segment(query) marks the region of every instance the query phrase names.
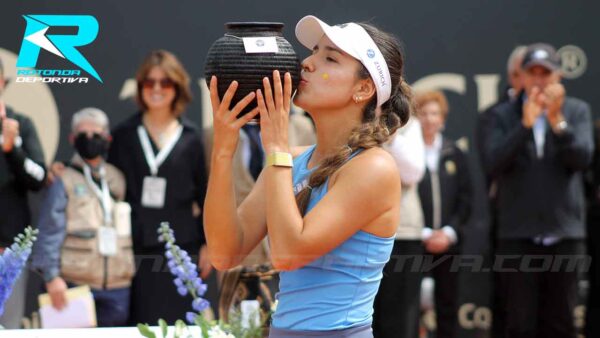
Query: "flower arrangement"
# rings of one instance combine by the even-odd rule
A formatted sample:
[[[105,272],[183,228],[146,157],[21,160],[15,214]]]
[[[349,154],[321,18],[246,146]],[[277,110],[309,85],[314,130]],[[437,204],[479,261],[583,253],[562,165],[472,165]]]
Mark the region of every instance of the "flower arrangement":
[[[36,235],[37,235],[39,231],[28,226],[23,233],[19,234],[14,240],[15,241],[10,247],[5,249],[0,255],[0,315],[2,315],[4,311],[4,305],[11,293],[13,284],[18,278],[22,270],[26,264],[28,258],[31,253],[33,244],[37,239]]]
[[[186,318],[187,322],[200,328],[202,338],[262,338],[262,326],[253,325],[254,320],[249,320],[249,325],[242,325],[242,317],[240,313],[233,313],[229,324],[221,321],[207,320],[201,313],[211,305],[208,301],[201,297],[207,292],[207,286],[198,275],[197,267],[187,252],[176,245],[174,233],[167,222],[162,222],[158,230],[159,241],[164,243],[167,266],[174,277],[174,284],[179,294],[184,297],[190,295],[192,298],[191,307],[194,311],[186,312]],[[174,338],[192,337],[191,331],[183,320],[176,320]],[[137,324],[138,330],[145,338],[156,338],[155,332],[151,330],[148,324]],[[167,323],[161,318],[158,323],[162,337],[167,337],[168,331]]]

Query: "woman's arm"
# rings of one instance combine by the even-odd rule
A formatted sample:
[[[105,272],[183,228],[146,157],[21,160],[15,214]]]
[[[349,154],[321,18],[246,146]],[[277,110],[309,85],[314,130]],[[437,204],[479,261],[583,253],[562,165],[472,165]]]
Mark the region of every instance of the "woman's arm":
[[[365,151],[342,167],[330,178],[328,192],[310,212],[303,217],[298,209],[293,191],[292,169],[287,167],[269,166],[262,171],[265,180],[264,197],[264,206],[266,210],[266,220],[271,248],[271,257],[274,267],[280,270],[290,270],[299,268],[330,251],[345,241],[358,231],[363,230],[382,237],[392,236],[399,221],[399,213],[401,186],[398,170],[392,157],[382,149],[376,148]],[[291,94],[291,77],[289,73],[285,74],[283,87],[279,71],[273,71],[274,96],[269,79],[263,79],[264,93],[258,89],[257,98],[261,119],[262,141],[267,154],[290,151],[287,134]]]
[[[291,169],[279,167],[268,167],[264,171],[266,189],[266,218],[271,247],[272,260],[275,267],[281,270],[290,270],[299,268],[334,249],[361,229],[381,237],[392,236],[399,221],[399,213],[401,186],[398,171],[390,155],[379,149],[374,149],[365,152],[346,164],[330,180],[328,192],[320,202],[303,218],[298,209],[292,189]]]
[[[258,110],[253,111],[238,119],[236,117],[254,98],[254,93],[249,94],[230,110],[229,105],[238,85],[235,81],[230,85],[221,102],[217,92],[217,79],[213,76],[210,85],[211,101],[213,109],[213,119],[214,137],[210,163],[210,170],[204,207],[204,225],[209,257],[213,266],[220,270],[228,269],[238,264],[248,253],[264,236],[264,223],[256,222],[261,217],[253,216],[254,212],[260,214],[260,208],[254,205],[257,193],[253,191],[240,208],[250,204],[253,208],[247,212],[243,213],[243,222],[236,209],[236,204],[233,179],[233,158],[238,142],[240,128],[257,114]],[[260,179],[252,190],[257,190]]]

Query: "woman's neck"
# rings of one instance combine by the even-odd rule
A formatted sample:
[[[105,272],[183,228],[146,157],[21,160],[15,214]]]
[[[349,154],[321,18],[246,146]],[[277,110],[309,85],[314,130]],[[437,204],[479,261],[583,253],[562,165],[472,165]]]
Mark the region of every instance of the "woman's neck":
[[[169,109],[162,109],[160,110],[148,110],[143,116],[143,121],[153,127],[166,127],[170,125],[176,118]]]
[[[310,166],[315,165],[321,162],[326,158],[338,152],[341,147],[347,144],[352,131],[362,123],[358,114],[330,113],[316,113],[315,124],[317,132],[317,146],[310,160]]]

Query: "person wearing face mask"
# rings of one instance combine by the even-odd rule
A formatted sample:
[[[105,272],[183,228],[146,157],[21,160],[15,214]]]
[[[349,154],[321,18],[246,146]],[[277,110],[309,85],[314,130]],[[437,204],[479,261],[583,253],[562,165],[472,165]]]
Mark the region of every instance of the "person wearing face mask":
[[[47,173],[44,162],[44,156],[34,124],[29,118],[12,110],[5,102],[3,96],[7,82],[5,78],[3,64],[0,58],[0,216],[0,252],[12,244],[15,236],[22,232],[27,225],[31,224],[31,218],[28,199],[28,192],[40,190],[44,185]],[[13,291],[5,306],[5,311],[0,318],[0,324],[8,329],[19,329],[24,314],[27,273],[24,271],[13,287]]]
[[[124,121],[113,130],[113,142],[110,148],[108,161],[124,172],[127,185],[126,201],[132,205],[132,232],[134,249],[139,265],[132,286],[132,295],[130,323],[135,325],[140,322],[155,323],[160,317],[172,324],[178,319],[184,318],[190,307],[191,298],[179,296],[164,258],[164,244],[158,241],[157,229],[162,221],[169,222],[177,238],[177,244],[193,257],[198,257],[199,273],[204,280],[212,270],[206,251],[201,213],[206,189],[206,173],[203,140],[199,128],[184,116],[185,109],[192,99],[189,75],[175,55],[165,50],[156,50],[148,54],[137,71],[137,101],[140,111]]]
[[[72,132],[69,139],[76,151],[71,161],[51,185],[41,206],[38,226],[40,233],[33,249],[32,265],[42,276],[53,307],[61,311],[67,304],[66,293],[68,286],[90,285],[94,297],[98,326],[123,326],[128,321],[130,286],[134,271],[134,265],[130,231],[130,206],[123,202],[125,194],[125,180],[123,174],[113,165],[106,163],[105,159],[111,139],[108,120],[104,112],[96,108],[85,108],[72,115]]]

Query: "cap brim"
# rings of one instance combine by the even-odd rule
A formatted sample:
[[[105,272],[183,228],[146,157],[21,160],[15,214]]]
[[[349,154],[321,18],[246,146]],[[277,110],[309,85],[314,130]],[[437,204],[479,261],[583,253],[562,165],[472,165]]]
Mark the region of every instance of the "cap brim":
[[[351,41],[347,41],[347,39],[340,29],[327,24],[313,15],[309,15],[302,18],[296,25],[295,32],[297,38],[301,44],[311,50],[317,45],[321,38],[325,35],[340,49],[355,58],[360,59],[354,50],[353,46]]]
[[[557,65],[547,60],[533,60],[527,63],[528,64],[523,65],[523,69],[529,69],[535,66],[540,66],[545,68],[551,71],[555,71],[561,68]]]

